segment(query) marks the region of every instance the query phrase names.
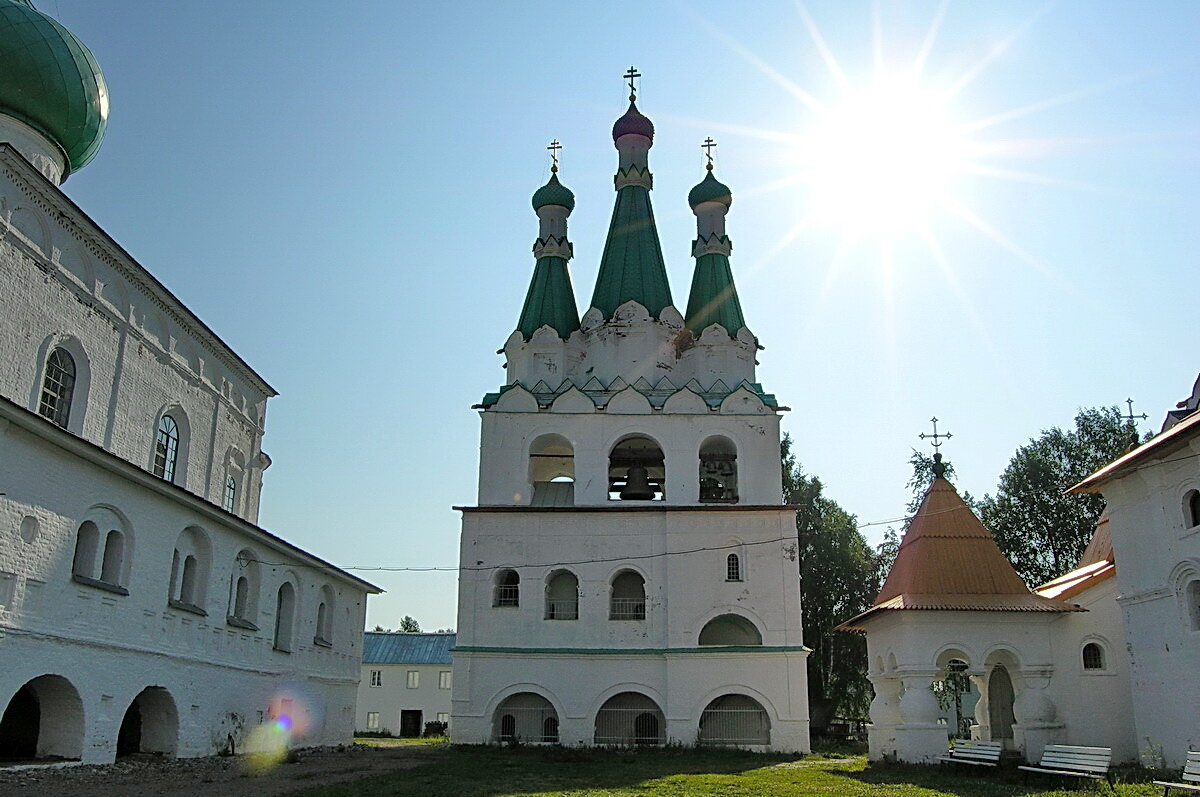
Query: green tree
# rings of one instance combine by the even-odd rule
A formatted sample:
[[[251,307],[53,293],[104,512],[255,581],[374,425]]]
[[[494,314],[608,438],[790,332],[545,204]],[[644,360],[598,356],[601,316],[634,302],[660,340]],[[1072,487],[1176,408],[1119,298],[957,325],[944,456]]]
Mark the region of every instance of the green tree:
[[[1122,454],[1139,439],[1135,425],[1123,419],[1118,407],[1085,408],[1076,415],[1073,431],[1052,427],[1017,449],[1000,478],[995,496],[987,495],[976,506],[983,521],[1025,582],[1034,587],[1073,569],[1090,540],[1105,503],[1100,495],[1065,495],[1065,490]]]
[[[791,438],[785,435],[782,442],[783,488],[785,502],[801,506],[797,514],[797,548],[801,581],[802,622],[804,641],[813,651],[808,660],[808,687],[813,730],[819,734],[835,714],[865,716],[872,693],[867,677],[866,639],[860,635],[833,631],[838,624],[869,608],[878,589],[874,552],[857,528],[856,518],[823,494],[823,485],[817,477],[806,475],[791,450]]]
[[[420,625],[416,619],[410,616],[406,615],[399,622],[397,630],[404,633],[416,633],[421,631]]]

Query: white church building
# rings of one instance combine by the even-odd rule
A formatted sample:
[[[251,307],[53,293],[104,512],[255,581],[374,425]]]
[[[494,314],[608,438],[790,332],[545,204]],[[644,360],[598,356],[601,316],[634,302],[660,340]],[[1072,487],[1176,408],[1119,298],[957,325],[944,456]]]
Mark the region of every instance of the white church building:
[[[619,157],[614,210],[591,301],[580,319],[567,265],[574,253],[566,231],[575,196],[558,181],[557,168],[532,199],[540,224],[533,276],[517,327],[503,347],[507,384],[478,404],[482,420],[478,505],[459,508],[463,516],[451,734],[456,743],[515,742],[575,745],[728,745],[788,751],[809,750],[806,651],[802,643],[794,510],[781,502],[779,404],[754,379],[758,341],[746,326],[730,268],[731,243],[724,226],[732,194],[710,171],[687,197],[697,220],[694,278],[684,314],[673,303],[650,201],[653,178],[647,163],[655,129],[631,98],[629,107],[611,131]]]
[[[261,449],[268,399],[276,394],[266,381],[65,195],[59,185],[94,157],[106,128],[108,92],[96,60],[78,39],[25,0],[0,0],[0,760],[55,758],[101,763],[138,751],[189,757],[270,746],[285,736],[296,746],[350,741],[367,595],[378,589],[256,526],[263,475],[271,460]]]

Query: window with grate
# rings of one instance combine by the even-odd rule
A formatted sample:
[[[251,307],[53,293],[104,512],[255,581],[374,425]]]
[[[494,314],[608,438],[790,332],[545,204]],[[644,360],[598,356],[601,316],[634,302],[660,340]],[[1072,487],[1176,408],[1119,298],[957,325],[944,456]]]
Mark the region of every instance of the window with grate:
[[[382,687],[382,670],[372,670],[370,673],[370,687]]]
[[[498,571],[494,587],[493,607],[519,607],[519,593],[520,577],[516,571],[509,569]]]
[[[742,581],[742,574],[741,570],[740,557],[736,554],[731,553],[727,557],[727,572],[726,581],[738,582]]]
[[[76,378],[76,365],[70,354],[61,348],[55,348],[47,359],[43,384],[39,406],[39,413],[61,427],[67,427]]]
[[[223,507],[226,511],[233,512],[236,503],[237,491],[237,481],[233,476],[229,476],[225,482],[223,498]]]
[[[167,481],[173,482],[176,469],[176,462],[178,453],[179,437],[178,423],[169,415],[164,415],[160,420],[156,434],[154,462],[154,474]]]
[[[1104,654],[1103,648],[1098,643],[1092,642],[1085,644],[1082,650],[1082,661],[1084,670],[1101,670],[1105,669]]]

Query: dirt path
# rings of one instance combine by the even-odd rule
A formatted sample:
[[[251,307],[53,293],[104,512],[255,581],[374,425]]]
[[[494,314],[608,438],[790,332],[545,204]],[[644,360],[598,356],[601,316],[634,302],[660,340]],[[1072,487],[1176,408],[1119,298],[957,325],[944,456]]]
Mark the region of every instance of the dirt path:
[[[172,760],[147,758],[123,760],[113,765],[91,766],[71,766],[52,769],[0,770],[0,795],[53,795],[67,797],[147,797],[153,795],[181,795],[188,797],[219,794],[223,797],[273,797],[292,793],[303,788],[334,784],[367,776],[412,768],[439,755],[439,749],[425,745],[397,744],[388,746],[327,748],[299,751],[299,762],[283,763],[257,773],[251,759],[243,756]]]

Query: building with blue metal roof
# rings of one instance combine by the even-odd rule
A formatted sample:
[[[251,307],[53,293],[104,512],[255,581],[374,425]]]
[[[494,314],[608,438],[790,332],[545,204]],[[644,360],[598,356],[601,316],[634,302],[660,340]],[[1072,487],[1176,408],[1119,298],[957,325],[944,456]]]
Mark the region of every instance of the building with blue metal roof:
[[[451,655],[457,637],[454,633],[365,632],[363,639],[363,653],[356,711],[355,732],[378,733],[409,737],[424,735],[430,722],[450,723],[452,680]]]

